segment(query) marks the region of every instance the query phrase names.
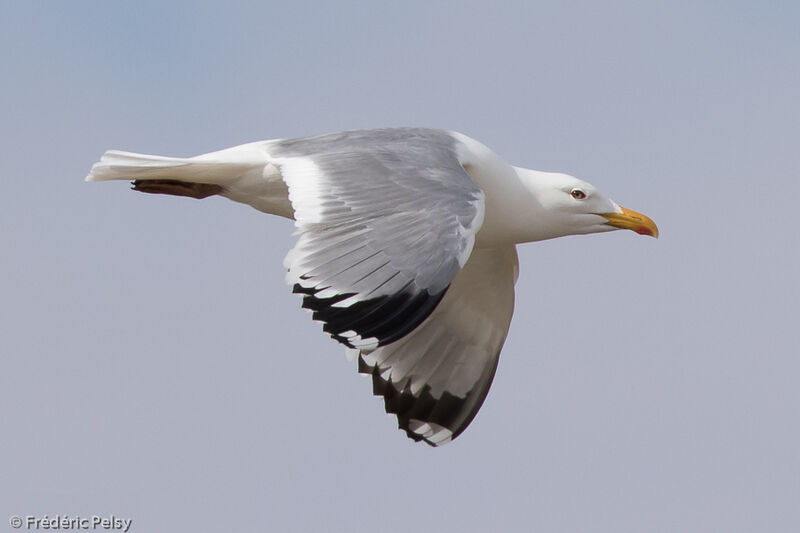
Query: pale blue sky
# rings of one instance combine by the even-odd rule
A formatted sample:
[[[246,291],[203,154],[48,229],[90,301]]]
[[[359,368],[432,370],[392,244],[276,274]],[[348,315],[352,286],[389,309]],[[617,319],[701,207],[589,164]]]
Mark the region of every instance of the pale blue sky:
[[[800,5],[795,2],[169,2],[6,2],[0,17],[0,142],[0,228],[0,422],[3,428],[0,521],[14,515],[113,515],[133,519],[132,532],[293,531],[794,532],[800,530],[800,359],[796,345],[800,260],[795,220],[800,164]],[[523,245],[515,316],[489,398],[469,429],[452,444],[437,450],[408,441],[337,346],[309,318],[284,282],[283,256],[292,243],[292,224],[222,199],[194,200],[134,194],[123,183],[84,184],[90,165],[108,148],[187,156],[249,141],[366,127],[417,125],[457,129],[486,143],[517,166],[568,172],[591,182],[619,203],[654,217],[662,232],[658,241],[622,232]]]

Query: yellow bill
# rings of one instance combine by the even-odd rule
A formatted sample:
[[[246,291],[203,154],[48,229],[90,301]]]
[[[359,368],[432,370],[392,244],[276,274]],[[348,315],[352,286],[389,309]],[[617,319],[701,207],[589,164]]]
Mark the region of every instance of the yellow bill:
[[[601,215],[608,220],[608,224],[615,227],[631,230],[639,234],[651,236],[657,239],[659,234],[658,229],[654,221],[645,215],[621,206],[622,213],[610,213]]]

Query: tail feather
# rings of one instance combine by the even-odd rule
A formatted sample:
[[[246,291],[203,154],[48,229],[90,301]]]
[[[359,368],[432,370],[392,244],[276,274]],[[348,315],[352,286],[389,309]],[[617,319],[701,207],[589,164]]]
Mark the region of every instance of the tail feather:
[[[186,166],[190,164],[188,159],[166,157],[113,150],[109,150],[103,154],[99,162],[95,163],[86,177],[86,181],[127,180],[142,179],[179,179],[178,174],[186,174]]]
[[[113,150],[105,152],[99,162],[95,163],[86,177],[86,181],[129,180],[143,181],[148,180],[167,180],[225,186],[231,183],[253,168],[263,166],[268,162],[263,153],[259,153],[250,146],[244,146],[189,158],[168,157]]]

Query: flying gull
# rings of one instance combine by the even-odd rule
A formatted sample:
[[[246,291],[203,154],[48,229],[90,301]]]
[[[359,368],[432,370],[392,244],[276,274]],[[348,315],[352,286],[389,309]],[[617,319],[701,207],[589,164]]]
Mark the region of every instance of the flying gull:
[[[627,229],[657,238],[657,225],[644,215],[617,205],[589,184],[566,174],[537,171],[511,166],[483,144],[458,132],[419,128],[398,128],[344,132],[303,138],[255,142],[189,158],[165,157],[110,150],[92,167],[86,181],[131,180],[135,191],[202,198],[218,194],[261,211],[295,220],[298,240],[284,260],[288,282],[302,298],[302,304],[333,338],[346,346],[348,357],[357,358],[359,372],[372,376],[374,394],[384,397],[386,411],[397,416],[400,428],[411,438],[437,447],[455,438],[468,426],[486,398],[511,321],[518,268],[516,244],[564,236]]]

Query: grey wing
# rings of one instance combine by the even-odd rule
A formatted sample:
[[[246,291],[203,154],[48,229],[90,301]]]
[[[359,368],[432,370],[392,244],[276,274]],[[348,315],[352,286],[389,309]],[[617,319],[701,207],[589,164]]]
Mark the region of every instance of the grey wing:
[[[352,348],[373,349],[400,339],[420,324],[434,309],[472,251],[475,235],[483,221],[484,195],[461,166],[457,154],[457,140],[445,131],[406,128],[385,130],[358,131],[294,140],[276,141],[268,147],[270,157],[287,184],[299,235],[298,241],[286,258],[287,280],[303,298],[303,304],[334,338]]]
[[[415,440],[422,440],[434,446],[445,444],[459,435],[470,423],[481,406],[489,390],[512,316],[514,303],[514,285],[517,273],[517,258],[515,246],[504,248],[476,249],[438,306],[428,318],[410,334],[396,342],[373,351],[359,353],[359,371],[372,375],[374,394],[384,396],[386,411],[397,415],[399,427]]]

